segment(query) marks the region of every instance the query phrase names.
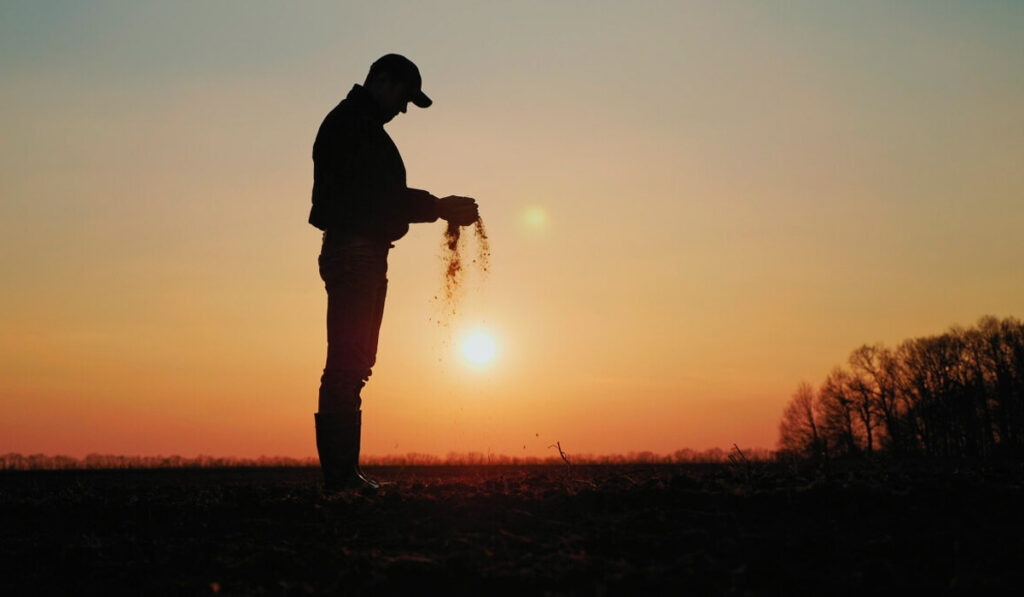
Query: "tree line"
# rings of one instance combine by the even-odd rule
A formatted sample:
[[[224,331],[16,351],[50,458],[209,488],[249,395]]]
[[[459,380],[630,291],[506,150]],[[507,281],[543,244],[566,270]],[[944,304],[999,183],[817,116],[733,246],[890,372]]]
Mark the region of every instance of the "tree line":
[[[143,469],[268,467],[320,467],[317,458],[261,457],[255,459],[214,457],[201,455],[195,457],[169,456],[132,456],[108,454],[90,454],[81,459],[62,455],[6,453],[0,455],[0,471],[36,470]],[[475,452],[463,453],[452,452],[444,457],[430,454],[412,453],[362,457],[360,463],[365,466],[446,466],[489,465],[508,466],[563,465],[564,461],[557,455],[543,457],[506,455]],[[679,449],[670,454],[659,454],[648,451],[606,455],[569,453],[572,464],[589,465],[670,464],[703,464],[731,462],[733,454],[718,447],[706,450]],[[734,452],[740,452],[744,458],[753,461],[767,461],[773,458],[773,453],[765,449],[733,447]]]
[[[95,469],[139,469],[273,467],[320,466],[314,458],[299,459],[286,457],[230,458],[201,455],[193,457],[183,457],[178,455],[164,456],[135,456],[108,454],[90,454],[80,459],[63,455],[30,454],[9,453],[0,455],[0,470],[72,470]]]
[[[1024,453],[1024,323],[1012,318],[1000,319],[986,315],[973,328],[954,327],[944,334],[907,340],[892,349],[880,344],[864,345],[852,351],[845,365],[835,367],[817,389],[804,381],[797,388],[783,412],[779,428],[779,451],[817,459],[883,453],[895,456],[980,459],[996,457],[1020,458]]]

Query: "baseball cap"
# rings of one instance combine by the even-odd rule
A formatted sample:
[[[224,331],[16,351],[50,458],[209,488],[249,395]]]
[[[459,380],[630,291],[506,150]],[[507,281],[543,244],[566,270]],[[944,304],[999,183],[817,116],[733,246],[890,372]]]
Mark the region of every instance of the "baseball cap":
[[[396,54],[388,54],[375,61],[371,66],[367,79],[372,78],[379,73],[387,73],[390,77],[395,77],[405,82],[411,93],[410,101],[415,105],[421,108],[427,108],[432,104],[432,100],[421,91],[422,80],[418,69],[414,63],[404,56]]]

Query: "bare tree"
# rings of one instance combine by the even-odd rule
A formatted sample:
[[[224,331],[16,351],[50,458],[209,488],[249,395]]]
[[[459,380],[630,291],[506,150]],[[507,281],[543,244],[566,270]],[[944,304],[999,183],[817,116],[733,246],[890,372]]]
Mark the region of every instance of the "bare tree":
[[[822,439],[819,432],[815,414],[815,392],[812,386],[806,382],[801,382],[797,388],[791,400],[784,410],[782,420],[779,426],[779,439],[778,443],[781,450],[810,457],[817,457],[822,455],[823,449]]]
[[[822,426],[827,443],[835,447],[840,454],[855,455],[860,453],[862,444],[859,420],[855,413],[856,409],[855,399],[851,390],[851,374],[837,366],[828,376],[819,391],[818,398],[822,414]]]
[[[877,345],[872,346],[864,345],[852,352],[848,360],[851,370],[847,383],[854,402],[854,408],[865,434],[866,449],[869,455],[873,454],[875,445],[875,429],[879,426],[880,422],[883,400],[880,379],[879,353],[883,351],[882,347]]]
[[[865,345],[853,351],[848,360],[850,369],[834,368],[821,386],[814,401],[807,398],[815,393],[804,383],[783,414],[780,426],[780,448],[807,454],[810,446],[840,454],[854,454],[882,449],[898,455],[919,452],[927,456],[945,458],[986,458],[996,455],[1024,456],[1024,324],[1017,320],[982,317],[974,328],[952,328],[944,334],[906,340],[893,351],[879,345]]]

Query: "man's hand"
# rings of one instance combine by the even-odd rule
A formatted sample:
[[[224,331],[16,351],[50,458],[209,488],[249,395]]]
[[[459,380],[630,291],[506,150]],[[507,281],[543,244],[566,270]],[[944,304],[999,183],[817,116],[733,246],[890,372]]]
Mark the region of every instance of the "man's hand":
[[[467,226],[474,223],[479,217],[478,207],[475,200],[471,198],[451,195],[441,198],[437,200],[438,217],[458,226]]]

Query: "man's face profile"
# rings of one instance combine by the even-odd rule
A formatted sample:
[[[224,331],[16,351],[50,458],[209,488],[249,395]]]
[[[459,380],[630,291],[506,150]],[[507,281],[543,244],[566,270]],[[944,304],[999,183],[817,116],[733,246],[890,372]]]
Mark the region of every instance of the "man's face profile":
[[[381,106],[386,116],[384,122],[388,122],[400,113],[406,113],[408,104],[411,97],[410,92],[406,83],[384,74],[375,78],[371,87],[371,91],[377,101]]]

